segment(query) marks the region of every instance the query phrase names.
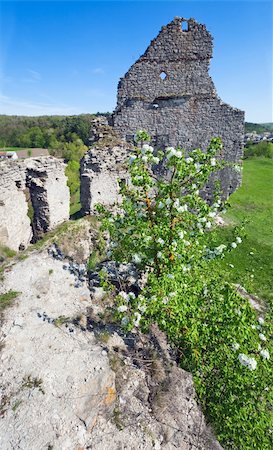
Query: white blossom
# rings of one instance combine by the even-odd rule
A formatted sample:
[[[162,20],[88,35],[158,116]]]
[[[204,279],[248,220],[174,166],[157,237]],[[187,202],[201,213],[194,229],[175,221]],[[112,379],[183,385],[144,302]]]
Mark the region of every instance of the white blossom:
[[[178,198],[174,201],[173,206],[173,207],[177,209],[178,207],[179,209],[180,203],[180,202]]]
[[[128,298],[128,296],[126,292],[122,291],[121,292],[120,291],[118,295],[124,299],[127,300]]]
[[[265,359],[270,359],[270,354],[268,350],[266,349],[264,349],[260,351],[260,355]]]
[[[232,344],[232,348],[235,352],[236,351],[238,350],[240,346],[239,343],[236,342]]]
[[[232,248],[236,248],[237,247],[237,243],[233,242],[232,241],[231,246]]]
[[[188,210],[188,206],[185,204],[186,205],[182,205],[177,208],[177,211],[181,213],[182,212],[186,212]]]
[[[153,147],[149,146],[151,145],[145,144],[142,146],[142,148],[141,152],[144,153],[152,153],[153,151]]]
[[[242,167],[239,165],[235,165],[234,168],[236,172],[241,173]]]
[[[208,216],[212,218],[216,216],[216,212],[212,211],[210,212],[209,212]]]
[[[128,316],[127,318],[126,316],[122,318],[121,323],[122,326],[126,326],[129,322]]]
[[[165,202],[167,206],[171,204],[172,202],[171,198],[169,197],[168,197]]]
[[[146,155],[142,156],[142,158],[143,162],[147,163],[148,161],[148,157]]]
[[[164,204],[164,203],[160,201],[158,204],[158,207],[159,209],[163,209],[165,205]]]
[[[119,312],[124,312],[128,310],[128,307],[126,305],[122,305],[118,307],[117,310]]]
[[[139,264],[140,263],[142,259],[141,259],[140,255],[136,254],[134,254],[132,260],[133,258],[133,261],[137,264]]]
[[[187,157],[185,160],[187,164],[188,164],[193,162],[193,158],[191,157]]]
[[[182,156],[182,152],[180,151],[176,151],[176,155],[174,155],[178,158],[181,158]]]
[[[258,320],[258,321],[260,325],[264,325],[265,322],[263,317],[259,317]]]
[[[250,370],[255,370],[257,366],[257,361],[255,359],[248,356],[242,353],[240,353],[238,357],[239,360],[242,365],[247,367]]]
[[[179,231],[178,234],[179,238],[182,239],[184,238],[184,231]]]
[[[137,156],[135,155],[130,155],[129,160],[129,164],[132,164],[135,159],[137,159]]]
[[[133,292],[129,292],[131,293],[128,293],[128,297],[131,299],[135,299],[136,297],[134,293]]]
[[[138,308],[140,312],[144,313],[145,312],[147,308],[145,304],[141,305],[138,305]]]
[[[166,275],[168,276],[167,277],[170,279],[174,279],[174,275],[170,273]]]
[[[137,328],[139,325],[139,323],[141,319],[141,314],[138,312],[136,312],[135,315],[136,318],[134,320],[134,324]]]
[[[167,159],[169,159],[173,156],[175,156],[176,152],[175,148],[173,147],[167,147],[166,149],[167,155]]]
[[[196,171],[199,172],[201,168],[201,164],[197,162],[197,163],[194,164]]]
[[[159,164],[160,160],[158,157],[153,157],[153,160],[152,160],[155,164]]]
[[[160,245],[164,245],[165,241],[161,238],[158,238],[157,241]]]
[[[266,341],[267,340],[265,335],[262,333],[261,334],[260,332],[259,337],[262,341]]]
[[[157,252],[157,258],[160,258],[158,259],[162,258],[163,255],[161,251]]]
[[[215,158],[211,158],[210,162],[211,164],[211,166],[216,166],[216,159]]]
[[[164,297],[162,300],[163,305],[164,304],[167,304],[169,300],[168,297]]]
[[[206,222],[206,228],[210,229],[212,225],[210,221]]]
[[[241,237],[236,237],[236,241],[238,244],[242,243],[242,241]]]
[[[226,247],[226,245],[222,244],[220,245],[214,249],[215,256],[216,255],[218,256],[222,254]]]

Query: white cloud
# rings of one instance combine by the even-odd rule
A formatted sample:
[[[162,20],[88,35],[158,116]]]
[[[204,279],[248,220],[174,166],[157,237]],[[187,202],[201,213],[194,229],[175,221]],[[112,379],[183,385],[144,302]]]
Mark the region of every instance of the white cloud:
[[[48,115],[63,115],[80,114],[81,110],[76,107],[72,107],[65,105],[60,105],[45,103],[38,103],[24,100],[20,99],[16,99],[2,95],[0,95],[0,114],[15,115],[27,115],[31,116]]]
[[[93,69],[92,68],[91,73],[97,75],[101,75],[105,74],[105,72],[102,68],[98,67],[98,68]]]
[[[22,79],[23,82],[31,83],[35,83],[41,81],[41,74],[37,71],[31,69],[27,69],[28,76],[27,77]]]

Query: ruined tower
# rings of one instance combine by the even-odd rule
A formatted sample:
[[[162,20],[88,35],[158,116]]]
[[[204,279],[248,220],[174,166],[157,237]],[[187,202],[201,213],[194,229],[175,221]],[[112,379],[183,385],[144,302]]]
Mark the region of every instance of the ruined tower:
[[[176,17],[172,22],[162,28],[157,38],[153,40],[145,52],[132,66],[118,84],[118,93],[117,106],[113,116],[113,125],[120,135],[129,142],[133,141],[134,134],[139,129],[146,129],[151,136],[155,147],[163,149],[167,146],[180,146],[189,151],[198,147],[205,150],[212,137],[220,136],[224,146],[221,157],[229,162],[236,162],[240,160],[243,152],[244,112],[234,108],[220,100],[216,92],[213,82],[208,73],[209,66],[212,55],[212,37],[205,27],[192,19],[187,20],[182,18]],[[227,168],[221,171],[220,177],[223,193],[226,198],[231,193],[239,186],[241,179],[240,173],[232,168]]]

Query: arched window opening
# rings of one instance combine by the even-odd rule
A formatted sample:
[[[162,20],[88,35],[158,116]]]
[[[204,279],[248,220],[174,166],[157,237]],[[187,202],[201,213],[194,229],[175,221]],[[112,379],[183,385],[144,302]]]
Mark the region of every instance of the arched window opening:
[[[186,21],[182,21],[181,25],[182,31],[188,31],[188,22]]]

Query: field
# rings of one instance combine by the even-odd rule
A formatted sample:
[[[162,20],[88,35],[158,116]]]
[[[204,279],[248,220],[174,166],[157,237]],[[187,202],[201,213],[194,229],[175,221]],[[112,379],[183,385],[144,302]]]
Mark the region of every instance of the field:
[[[231,281],[242,285],[246,288],[248,292],[256,295],[273,306],[273,210],[272,206],[273,194],[273,161],[269,159],[261,158],[249,159],[244,161],[243,178],[243,182],[241,188],[231,196],[230,201],[231,207],[225,216],[225,220],[231,224],[219,232],[224,239],[230,240],[232,236],[232,228],[246,220],[245,227],[246,236],[240,246],[221,261],[221,264],[228,273]]]
[[[31,148],[13,147],[4,147],[6,148],[1,148],[0,151],[1,152],[15,151],[17,154],[19,158],[36,157],[41,156],[45,156],[49,155],[49,153],[47,149],[43,148]]]

